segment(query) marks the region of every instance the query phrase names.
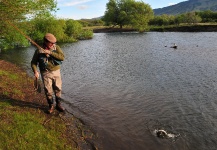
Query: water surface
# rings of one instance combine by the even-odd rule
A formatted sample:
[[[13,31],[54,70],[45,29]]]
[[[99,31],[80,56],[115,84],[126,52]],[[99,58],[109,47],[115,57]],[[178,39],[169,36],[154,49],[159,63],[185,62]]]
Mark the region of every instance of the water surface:
[[[154,150],[158,149],[165,150],[190,150],[194,149],[201,150],[207,150],[216,149],[217,145],[217,138],[216,134],[217,130],[217,78],[216,74],[217,70],[217,32],[181,33],[169,32],[163,33],[151,32],[146,34],[130,33],[99,33],[95,34],[93,39],[70,44],[60,45],[64,51],[66,58],[62,66],[63,90],[63,97],[65,100],[65,107],[76,116],[80,118],[96,132],[100,138],[96,142],[100,144],[100,149],[107,150]],[[28,48],[17,49],[8,53],[1,53],[0,57],[23,66],[31,73],[30,65],[29,64],[34,51],[33,47]],[[173,139],[162,139],[155,137],[152,132],[156,129],[163,129],[171,133],[180,134],[179,138]],[[170,48],[174,42],[178,45],[177,49]]]

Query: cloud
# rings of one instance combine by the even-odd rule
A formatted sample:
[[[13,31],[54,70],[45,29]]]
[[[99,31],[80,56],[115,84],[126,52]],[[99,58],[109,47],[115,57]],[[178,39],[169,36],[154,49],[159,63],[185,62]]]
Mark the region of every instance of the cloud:
[[[83,10],[88,8],[88,6],[86,5],[81,5],[77,7],[79,8],[77,9]]]
[[[74,6],[77,5],[82,4],[93,1],[94,0],[57,0],[58,5],[64,7]]]

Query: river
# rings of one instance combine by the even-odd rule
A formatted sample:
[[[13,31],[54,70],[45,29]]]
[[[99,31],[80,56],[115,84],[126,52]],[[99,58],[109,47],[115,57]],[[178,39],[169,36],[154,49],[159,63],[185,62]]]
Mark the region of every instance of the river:
[[[96,142],[100,144],[100,149],[105,150],[191,150],[214,150],[217,146],[217,41],[217,32],[200,32],[194,33],[182,32],[149,32],[141,34],[133,33],[96,33],[92,39],[69,44],[62,44],[61,47],[65,54],[66,58],[62,65],[63,92],[64,106],[76,116],[80,118],[97,133],[99,138]],[[22,66],[32,75],[30,67],[30,62],[35,48],[31,47],[27,48],[22,48],[0,53],[0,58],[7,60]],[[161,129],[176,137],[164,138],[160,138],[155,135],[154,131]],[[170,48],[175,42],[178,47],[177,49]]]

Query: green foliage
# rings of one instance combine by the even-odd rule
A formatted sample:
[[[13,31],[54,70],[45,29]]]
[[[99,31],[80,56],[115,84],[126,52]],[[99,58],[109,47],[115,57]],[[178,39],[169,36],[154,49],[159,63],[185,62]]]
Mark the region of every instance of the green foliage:
[[[199,16],[194,12],[190,12],[185,14],[185,18],[184,23],[193,24],[201,22],[201,20],[202,20],[200,16]]]
[[[78,21],[83,27],[87,27],[90,26],[89,22],[85,20],[78,20]]]
[[[4,0],[0,0],[0,18],[1,16],[0,25],[0,49],[6,49],[23,46],[29,46],[30,44],[28,40],[18,30],[14,28],[15,25],[18,29],[33,40],[41,43],[45,34],[46,33],[50,33],[54,34],[59,42],[74,42],[81,38],[81,35],[85,35],[85,31],[83,31],[82,26],[79,22],[72,20],[56,19],[51,13],[56,10],[56,0],[39,0],[35,1],[29,0],[16,0],[12,1]],[[82,36],[82,40],[84,38],[87,36]]]
[[[82,31],[82,25],[78,22],[74,20],[70,19],[68,20],[66,20],[66,26],[65,33],[66,33],[68,37],[73,37],[71,38],[77,39],[79,35]]]
[[[101,26],[103,26],[105,24],[103,20],[99,19],[81,19],[83,20],[78,20],[79,23],[84,27]]]
[[[96,19],[91,21],[91,26],[103,26],[104,25],[104,21],[100,19]]]
[[[35,41],[42,42],[45,33],[53,33],[56,37],[59,43],[60,42],[74,42],[80,39],[88,39],[93,37],[93,31],[91,30],[84,30],[81,24],[77,21],[70,19],[66,20],[62,19],[56,19],[52,17],[48,17],[50,18],[42,19],[35,19],[31,21],[34,30],[31,30],[30,36],[31,34],[31,36]]]
[[[124,25],[129,25],[136,29],[137,29],[142,32],[145,30],[147,30],[149,20],[153,17],[153,11],[149,5],[141,1],[142,2],[137,2],[134,0],[111,0],[107,3],[106,8],[107,8],[103,19],[106,23],[106,25],[119,25],[121,29]]]
[[[15,74],[12,72],[5,71],[0,69],[0,76],[3,78],[7,78],[7,80],[2,80],[0,83],[0,87],[2,88],[6,88],[8,87],[8,83],[10,82],[19,84],[21,81],[20,82],[18,74]],[[10,88],[10,90],[2,92],[4,93],[2,94],[6,96],[11,95],[16,95],[22,97],[23,95],[23,94],[19,88],[20,87],[16,87],[14,88]]]
[[[7,0],[1,0],[0,3],[0,11],[1,11],[0,15],[1,21],[6,20],[12,21],[16,20],[20,20],[21,21],[29,18],[34,17],[38,15],[43,15],[49,13],[51,12],[49,11],[55,11],[56,9],[56,1],[54,0],[34,0],[36,1],[30,0],[15,0],[11,1]]]
[[[109,1],[106,5],[106,9],[105,14],[103,18],[103,19],[106,23],[106,25],[110,25],[110,24],[114,25],[118,24],[118,18],[120,11],[118,7],[118,1],[116,0],[109,0]]]
[[[213,12],[209,10],[206,11],[198,12],[195,13],[201,17],[203,23],[210,22],[217,22],[217,12]]]
[[[201,13],[193,12],[187,12],[189,13],[181,14],[176,16],[168,15],[165,14],[160,16],[155,16],[149,23],[149,25],[166,26],[171,25],[179,25],[181,23],[193,24],[200,23],[203,19],[200,14]]]
[[[1,0],[0,3],[0,29],[1,27],[0,34],[1,41],[0,43],[0,47],[1,49],[5,49],[12,48],[16,46],[28,46],[29,42],[18,32],[13,28],[12,28],[10,24],[14,24],[19,27],[19,29],[23,31],[25,34],[27,33],[26,26],[23,26],[25,21],[30,18],[35,17],[39,15],[41,16],[46,14],[50,14],[50,11],[55,11],[56,6],[56,2],[53,0],[39,0],[35,1],[29,0],[15,0],[11,1],[7,0]]]
[[[217,22],[217,12],[213,12],[209,10],[205,11],[193,12],[188,12],[183,14],[177,15],[176,16],[168,15],[155,16],[149,23],[149,25],[167,26],[168,25],[178,25],[182,23],[192,24],[201,23],[199,22],[206,23],[212,23]]]
[[[51,16],[51,17],[46,18],[42,19],[40,18],[36,18],[30,21],[32,25],[32,28],[29,34],[31,35],[32,39],[38,42],[42,42],[43,38],[46,33],[51,33],[55,35],[59,42],[61,42],[65,40],[65,38],[67,38],[64,32],[66,27],[65,20],[61,19],[58,19],[58,20]]]
[[[30,36],[31,34],[32,39],[38,42],[42,42],[44,37],[45,33],[51,33],[55,35],[59,43],[60,42],[73,42],[77,41],[80,37],[80,33],[81,35],[83,32],[82,25],[77,21],[71,19],[67,20],[61,19],[55,19],[54,17],[51,17],[43,19],[39,18],[41,19],[35,19],[31,21],[32,27],[35,30],[31,30]]]
[[[157,25],[161,26],[166,25],[171,25],[175,24],[176,20],[175,21],[175,16],[169,15],[164,14],[164,15],[159,16],[155,16],[151,21],[150,19],[149,25]]]
[[[30,45],[27,39],[18,32],[12,27],[9,25],[6,26],[5,25],[3,29],[2,27],[2,32],[0,34],[1,39],[0,42],[0,48],[2,49],[6,49],[16,47],[23,47],[28,46]],[[21,26],[20,26],[21,30],[25,27]],[[20,25],[23,23],[17,23]]]
[[[71,19],[67,20],[61,19],[57,19],[51,16],[50,16],[46,18],[37,17],[29,21],[19,23],[18,25],[19,29],[27,35],[31,37],[31,39],[39,43],[43,43],[43,38],[46,33],[51,33],[55,35],[59,43],[60,42],[74,42],[80,39],[89,39],[93,37],[93,31],[91,30],[84,30],[81,24],[77,21]],[[9,34],[6,36],[2,36],[4,37],[0,42],[0,48],[5,49],[12,48],[16,46],[29,46],[30,44],[28,40],[21,34],[11,26],[7,26]]]
[[[78,39],[82,40],[87,39],[91,39],[93,36],[93,30],[89,29],[85,29],[87,30],[84,30],[79,34]]]
[[[148,23],[153,16],[153,12],[150,6],[145,4],[142,2],[137,2],[131,5],[135,6],[133,7],[131,15],[130,14],[131,21],[130,21],[132,26],[137,29],[138,29],[139,32],[143,32],[148,30]]]

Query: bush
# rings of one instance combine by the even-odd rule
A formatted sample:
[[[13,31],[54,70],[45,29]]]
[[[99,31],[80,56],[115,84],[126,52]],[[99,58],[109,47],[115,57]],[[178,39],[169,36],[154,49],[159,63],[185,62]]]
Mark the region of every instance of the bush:
[[[87,30],[83,30],[79,35],[78,39],[82,40],[87,39],[91,39],[93,36],[93,30],[89,29],[85,29]]]

